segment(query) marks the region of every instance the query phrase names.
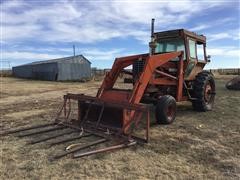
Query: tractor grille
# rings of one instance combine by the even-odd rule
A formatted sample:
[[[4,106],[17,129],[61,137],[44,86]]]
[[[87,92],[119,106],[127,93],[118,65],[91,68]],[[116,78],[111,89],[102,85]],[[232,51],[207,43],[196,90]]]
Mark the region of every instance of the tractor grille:
[[[143,70],[145,63],[145,61],[141,60],[137,60],[139,61],[135,61],[133,64],[133,73],[134,77],[140,74]]]

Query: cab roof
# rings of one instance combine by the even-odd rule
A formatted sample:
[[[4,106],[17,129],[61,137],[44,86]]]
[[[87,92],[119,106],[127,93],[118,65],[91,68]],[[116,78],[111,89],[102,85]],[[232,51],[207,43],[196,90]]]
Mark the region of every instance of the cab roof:
[[[200,35],[194,32],[189,31],[185,29],[174,29],[176,30],[171,30],[159,32],[155,32],[154,35],[156,39],[163,39],[172,38],[185,37],[189,37],[194,39],[198,42],[206,43],[206,37],[204,35]]]

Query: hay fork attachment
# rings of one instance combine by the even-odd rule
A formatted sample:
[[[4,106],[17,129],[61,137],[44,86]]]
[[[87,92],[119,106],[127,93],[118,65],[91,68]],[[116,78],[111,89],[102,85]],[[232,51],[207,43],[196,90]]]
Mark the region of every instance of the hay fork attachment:
[[[2,137],[9,134],[13,134],[18,137],[32,138],[26,143],[29,145],[46,142],[49,147],[60,145],[65,145],[64,151],[55,155],[50,157],[50,160],[55,160],[71,154],[73,158],[78,158],[108,151],[129,147],[137,144],[137,142],[148,142],[149,120],[148,108],[142,105],[134,105],[123,103],[107,101],[81,94],[66,94],[64,97],[64,101],[53,123],[49,123],[9,130],[0,133]],[[133,129],[126,134],[123,133],[123,128],[121,128],[119,122],[108,124],[110,122],[114,121],[115,116],[110,116],[112,120],[108,119],[106,113],[112,110],[113,106],[118,111],[123,111],[123,109],[129,111],[134,111],[136,115],[132,117],[128,124],[136,128],[144,112],[147,115],[146,130],[144,138],[138,137],[133,135]],[[76,110],[74,105],[77,105],[77,114],[73,114]],[[100,148],[92,149],[96,146],[101,146]],[[83,143],[80,139],[85,140]]]

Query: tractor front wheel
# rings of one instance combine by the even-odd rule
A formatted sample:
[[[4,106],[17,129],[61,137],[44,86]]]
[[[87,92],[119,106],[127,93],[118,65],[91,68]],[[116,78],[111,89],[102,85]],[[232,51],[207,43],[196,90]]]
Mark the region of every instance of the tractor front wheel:
[[[212,74],[203,71],[196,76],[193,87],[193,94],[194,100],[192,101],[192,105],[195,110],[200,111],[208,111],[212,110],[214,102],[215,96],[215,82]]]
[[[161,97],[160,97],[157,102],[156,106],[156,110],[155,114],[156,116],[156,120],[158,124],[170,124],[175,120],[176,114],[176,102],[175,98],[169,95],[165,95]]]

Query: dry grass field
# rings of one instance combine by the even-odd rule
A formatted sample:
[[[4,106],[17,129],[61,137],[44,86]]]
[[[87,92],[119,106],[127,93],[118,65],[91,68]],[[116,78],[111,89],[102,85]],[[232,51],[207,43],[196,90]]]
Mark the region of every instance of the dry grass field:
[[[26,145],[27,138],[22,139],[12,136],[6,136],[0,137],[1,143],[0,179],[92,179],[228,179],[240,179],[240,91],[228,91],[223,85],[233,76],[220,76],[216,77],[217,92],[214,111],[203,113],[193,111],[190,103],[184,103],[178,104],[178,108],[176,121],[170,125],[152,125],[150,132],[150,143],[129,148],[109,153],[105,153],[79,159],[73,159],[66,157],[53,162],[49,161],[49,157],[57,152],[62,151],[66,144],[47,148],[46,143],[42,143],[34,145]],[[101,82],[90,82],[86,83],[54,82],[38,81],[9,78],[1,78],[1,97],[0,101],[1,127],[1,131],[13,127],[50,122],[55,116],[57,110],[60,106],[62,102],[62,97],[66,92],[83,93],[90,95],[95,95]]]

